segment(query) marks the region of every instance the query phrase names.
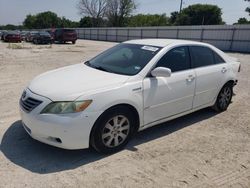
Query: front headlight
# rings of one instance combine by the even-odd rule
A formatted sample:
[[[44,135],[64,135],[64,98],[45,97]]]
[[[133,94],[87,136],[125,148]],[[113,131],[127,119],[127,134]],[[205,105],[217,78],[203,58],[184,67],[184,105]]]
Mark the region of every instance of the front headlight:
[[[53,102],[48,105],[42,110],[41,114],[60,114],[75,113],[83,111],[92,103],[92,100],[86,100],[84,101],[65,102]]]

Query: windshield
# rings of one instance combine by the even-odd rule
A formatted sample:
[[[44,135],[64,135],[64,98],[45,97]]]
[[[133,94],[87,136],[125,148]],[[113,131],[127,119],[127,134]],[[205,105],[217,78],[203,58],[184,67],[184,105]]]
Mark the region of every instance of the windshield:
[[[122,43],[106,51],[89,61],[85,63],[85,64],[89,66],[100,70],[118,74],[127,75],[135,75],[141,71],[154,56],[158,53],[161,48],[161,47],[142,45],[132,44],[128,44]]]

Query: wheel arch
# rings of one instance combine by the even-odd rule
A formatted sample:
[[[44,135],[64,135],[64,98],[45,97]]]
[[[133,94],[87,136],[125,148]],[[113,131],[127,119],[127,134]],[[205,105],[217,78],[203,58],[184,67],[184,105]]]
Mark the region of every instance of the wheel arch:
[[[231,84],[232,86],[233,87],[235,83],[235,80],[231,79],[230,79],[222,85],[221,88],[220,87],[216,95],[214,103],[215,103],[218,96],[223,87],[228,84]]]
[[[227,84],[229,84],[233,86],[234,86],[235,82],[235,80],[231,79],[229,80],[224,84],[222,88]]]

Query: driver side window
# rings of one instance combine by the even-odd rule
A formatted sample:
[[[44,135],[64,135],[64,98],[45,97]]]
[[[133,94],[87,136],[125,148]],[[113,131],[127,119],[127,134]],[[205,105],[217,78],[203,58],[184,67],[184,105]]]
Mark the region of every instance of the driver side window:
[[[171,69],[172,72],[175,72],[190,69],[191,65],[190,64],[190,57],[188,47],[179,47],[175,48],[166,53],[158,62],[156,67],[163,67]]]

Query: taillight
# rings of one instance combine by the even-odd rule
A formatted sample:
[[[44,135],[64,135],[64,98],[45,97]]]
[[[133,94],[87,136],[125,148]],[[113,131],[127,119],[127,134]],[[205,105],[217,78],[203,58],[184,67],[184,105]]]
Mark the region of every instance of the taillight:
[[[238,70],[239,73],[241,70],[241,65],[240,63]]]

